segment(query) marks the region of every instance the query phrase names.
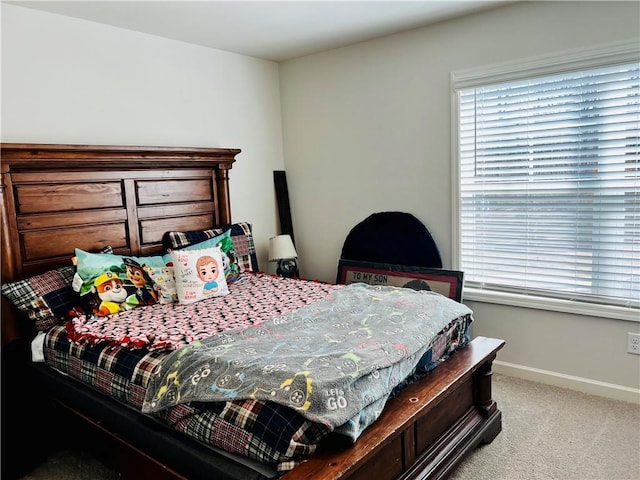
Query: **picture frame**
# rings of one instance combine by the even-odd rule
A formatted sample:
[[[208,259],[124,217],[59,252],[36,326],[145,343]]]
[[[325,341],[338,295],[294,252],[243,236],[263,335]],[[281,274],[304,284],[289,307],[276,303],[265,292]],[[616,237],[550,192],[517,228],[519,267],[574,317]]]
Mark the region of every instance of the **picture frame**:
[[[339,259],[336,283],[341,284],[347,284],[361,282],[373,285],[383,285],[410,288],[418,290],[430,290],[443,295],[458,302],[462,302],[462,294],[464,275],[462,271],[447,270],[438,268],[431,268],[416,266],[397,265],[382,263],[355,261],[346,259]]]

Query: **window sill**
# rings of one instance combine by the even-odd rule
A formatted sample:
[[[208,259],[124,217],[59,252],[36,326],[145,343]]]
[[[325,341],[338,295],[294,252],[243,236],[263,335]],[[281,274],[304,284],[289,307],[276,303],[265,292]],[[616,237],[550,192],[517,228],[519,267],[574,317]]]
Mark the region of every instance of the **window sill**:
[[[501,292],[495,292],[465,287],[463,293],[463,302],[467,300],[504,305],[584,315],[613,319],[631,321],[640,323],[640,310],[632,308],[593,304],[582,302],[550,298],[536,297],[524,295]]]

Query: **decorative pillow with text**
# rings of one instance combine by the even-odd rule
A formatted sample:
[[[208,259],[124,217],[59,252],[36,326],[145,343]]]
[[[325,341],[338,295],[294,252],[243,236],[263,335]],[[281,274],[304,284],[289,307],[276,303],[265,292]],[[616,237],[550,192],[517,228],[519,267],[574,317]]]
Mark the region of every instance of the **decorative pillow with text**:
[[[229,293],[224,272],[224,266],[219,246],[210,248],[193,250],[179,250],[170,252],[173,265],[173,270],[178,298],[178,302],[184,304],[190,304],[207,298],[225,295]]]

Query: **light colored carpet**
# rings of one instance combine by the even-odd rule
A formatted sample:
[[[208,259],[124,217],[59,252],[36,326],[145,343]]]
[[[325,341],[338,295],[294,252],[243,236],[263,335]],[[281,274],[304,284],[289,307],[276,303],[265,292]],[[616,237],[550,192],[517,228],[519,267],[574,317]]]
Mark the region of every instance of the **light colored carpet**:
[[[503,430],[491,444],[480,447],[453,472],[449,480],[640,480],[640,405],[617,401],[507,376],[494,374],[493,396],[503,414]],[[118,478],[116,474],[80,451],[64,450],[54,455],[22,480],[114,480]]]
[[[549,479],[566,480],[640,480],[640,405],[612,400],[575,391],[501,375],[493,374],[493,396],[503,414],[503,430],[491,444],[480,447],[453,472],[449,480],[545,480]]]

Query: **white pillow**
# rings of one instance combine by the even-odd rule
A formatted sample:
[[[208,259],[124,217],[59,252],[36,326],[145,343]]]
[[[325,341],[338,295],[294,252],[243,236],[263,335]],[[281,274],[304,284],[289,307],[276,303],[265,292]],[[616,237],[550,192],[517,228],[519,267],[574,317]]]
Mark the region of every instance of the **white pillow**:
[[[224,268],[220,247],[216,246],[204,249],[171,251],[170,253],[173,263],[173,270],[178,298],[178,302],[182,304],[190,304],[207,298],[225,295],[229,293],[225,277]]]

